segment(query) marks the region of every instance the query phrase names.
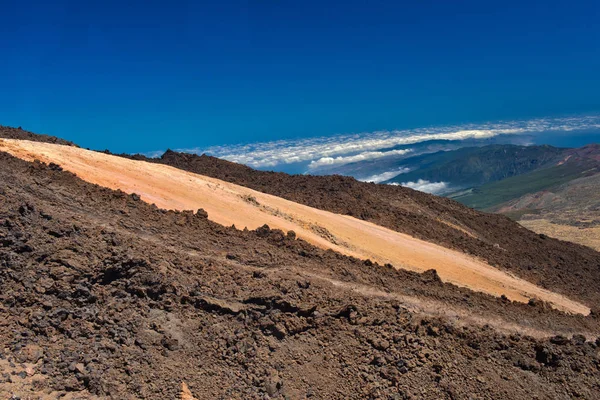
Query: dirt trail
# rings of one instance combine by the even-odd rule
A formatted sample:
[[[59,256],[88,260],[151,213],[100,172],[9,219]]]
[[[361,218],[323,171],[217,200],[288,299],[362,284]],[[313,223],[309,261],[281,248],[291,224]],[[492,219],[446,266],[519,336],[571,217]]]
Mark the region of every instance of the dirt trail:
[[[513,300],[526,301],[531,298],[541,299],[564,311],[586,314],[590,311],[588,307],[565,297],[508,274],[465,254],[414,238],[365,221],[316,209],[220,180],[191,173],[168,166],[127,159],[68,146],[19,140],[3,139],[0,143],[0,150],[29,161],[37,160],[57,163],[86,181],[114,189],[120,189],[128,193],[138,193],[143,200],[166,209],[186,210],[205,209],[210,219],[223,225],[254,229],[264,224],[286,231],[293,230],[299,237],[322,248],[329,248],[354,257],[392,264],[397,267],[421,272],[430,269],[435,269],[444,281],[497,296],[504,295]]]
[[[399,301],[403,307],[413,313],[438,318],[445,318],[459,326],[468,326],[472,325],[485,326],[491,326],[496,330],[509,335],[516,333],[540,339],[546,339],[558,335],[569,337],[574,333],[571,327],[567,328],[554,326],[550,329],[541,329],[532,327],[527,319],[515,323],[488,311],[483,313],[474,310],[469,306],[453,305],[445,301],[429,298],[425,298],[395,291],[384,290],[372,285],[341,281],[320,273],[311,272],[292,264],[276,268],[272,267],[267,270],[262,267],[253,266],[238,262],[234,259],[228,259],[220,255],[199,254],[198,251],[181,249],[175,246],[166,246],[159,238],[149,235],[137,233],[136,237],[148,242],[153,246],[164,247],[169,251],[200,259],[204,262],[213,263],[224,263],[235,268],[268,275],[275,279],[285,279],[286,273],[291,271],[299,278],[308,278],[326,282],[336,287],[351,291],[367,298],[376,298]],[[110,225],[110,229],[126,236],[133,235],[128,230]],[[580,329],[576,332],[592,338],[598,335],[596,331]],[[97,225],[103,225],[101,221],[96,220]]]
[[[337,287],[347,289],[366,297],[394,300],[401,302],[404,308],[414,313],[425,315],[432,317],[442,317],[447,319],[459,326],[465,326],[476,325],[483,326],[487,325],[492,327],[496,330],[509,335],[516,333],[525,335],[539,339],[549,338],[557,335],[570,336],[570,332],[563,330],[545,330],[533,328],[522,324],[513,323],[497,316],[485,316],[480,314],[474,313],[466,308],[451,306],[444,302],[407,295],[394,292],[387,292],[368,285],[344,282],[320,275],[308,273],[298,273],[302,276],[305,276],[326,281]],[[591,331],[581,332],[592,338],[596,333]]]

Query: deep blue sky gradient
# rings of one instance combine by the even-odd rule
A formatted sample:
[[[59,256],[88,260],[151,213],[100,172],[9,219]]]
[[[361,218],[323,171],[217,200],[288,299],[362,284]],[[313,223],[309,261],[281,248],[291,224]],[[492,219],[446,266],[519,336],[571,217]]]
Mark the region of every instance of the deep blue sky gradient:
[[[216,145],[445,124],[593,112],[600,111],[600,1],[591,1],[347,1],[118,1],[87,2],[75,1],[0,1],[0,124],[17,126],[70,139],[86,147],[131,152]]]

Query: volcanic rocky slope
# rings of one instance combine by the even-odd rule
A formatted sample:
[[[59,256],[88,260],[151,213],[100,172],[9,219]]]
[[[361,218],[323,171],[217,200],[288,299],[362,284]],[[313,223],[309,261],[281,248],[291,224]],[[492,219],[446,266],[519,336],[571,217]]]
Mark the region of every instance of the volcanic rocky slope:
[[[538,285],[583,301],[589,305],[599,304],[600,298],[600,253],[586,247],[554,239],[531,232],[505,216],[479,212],[447,198],[439,197],[402,187],[360,182],[350,177],[334,176],[289,175],[284,173],[257,171],[245,166],[208,156],[203,156],[167,151],[161,158],[153,159],[137,155],[131,158],[166,164],[192,172],[220,179],[284,198],[313,207],[366,220],[376,224],[482,258],[492,265],[503,268]]]
[[[245,166],[205,155],[200,156],[175,152],[168,150],[161,158],[148,158],[141,155],[120,155],[128,158],[164,164],[237,184],[313,207],[366,220],[391,229],[481,258],[490,264],[507,270],[540,286],[582,301],[593,308],[600,302],[600,253],[587,247],[551,238],[544,234],[537,234],[524,228],[507,217],[476,211],[450,199],[431,195],[403,187],[360,182],[350,177],[334,176],[289,175],[284,173],[257,171]],[[39,135],[19,129],[0,126],[0,137],[62,143],[65,141],[46,135]],[[591,158],[588,153],[579,154],[575,148],[571,161]]]
[[[74,146],[75,145],[71,142],[63,139],[48,135],[42,134],[38,134],[25,130],[20,127],[15,128],[13,127],[4,126],[0,125],[0,138],[16,139],[20,139],[32,141]]]
[[[86,183],[57,165],[28,163],[0,152],[0,398],[176,398],[183,380],[197,398],[302,398],[467,399],[479,392],[479,398],[594,398],[600,389],[599,321],[595,312],[589,317],[559,313],[533,301],[530,305],[515,303],[441,283],[434,271],[422,274],[400,271],[313,247],[289,233],[263,227],[252,232],[223,227],[208,220],[205,212],[178,212],[162,210],[145,203],[136,196]]]

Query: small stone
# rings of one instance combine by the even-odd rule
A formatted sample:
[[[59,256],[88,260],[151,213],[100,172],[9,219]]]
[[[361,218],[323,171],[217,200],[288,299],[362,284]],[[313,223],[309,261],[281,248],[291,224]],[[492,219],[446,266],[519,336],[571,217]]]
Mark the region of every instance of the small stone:
[[[431,336],[439,336],[439,328],[434,326],[428,326],[427,331],[428,335]]]
[[[41,347],[36,345],[30,344],[22,349],[17,357],[19,361],[24,363],[26,362],[34,364],[38,362],[43,356],[43,351]]]
[[[551,338],[550,337],[550,342],[554,344],[561,345],[565,345],[569,343],[570,341],[569,339],[563,336],[559,335],[558,335]]]
[[[372,365],[381,366],[385,365],[386,363],[385,357],[377,356],[371,362]]]
[[[275,383],[271,382],[270,382],[265,385],[265,389],[268,395],[269,394],[271,396],[275,395],[277,392],[277,388]]]
[[[269,396],[273,397],[274,396],[279,392],[282,387],[283,383],[280,379],[276,378],[270,378],[265,384],[265,390]]]
[[[587,340],[585,336],[580,334],[576,334],[572,336],[572,342],[576,345],[581,345],[585,344],[586,340]]]
[[[199,209],[198,209],[195,215],[199,218],[202,219],[207,219],[208,217],[208,212],[201,208]]]
[[[180,347],[178,342],[177,339],[169,337],[163,337],[161,341],[162,345],[169,350],[174,351],[178,350]]]
[[[83,374],[86,372],[85,367],[83,363],[77,363],[75,366],[76,371]]]

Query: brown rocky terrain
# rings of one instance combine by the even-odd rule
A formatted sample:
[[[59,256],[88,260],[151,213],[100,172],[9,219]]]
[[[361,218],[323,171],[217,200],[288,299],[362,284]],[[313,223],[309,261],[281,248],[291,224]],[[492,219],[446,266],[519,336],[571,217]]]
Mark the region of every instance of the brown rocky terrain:
[[[271,226],[285,231],[294,230],[298,237],[324,249],[329,249],[360,259],[368,259],[400,268],[420,272],[428,270],[435,264],[440,278],[444,281],[500,297],[504,295],[510,299],[526,302],[533,298],[548,302],[552,306],[565,311],[588,314],[590,308],[573,300],[536,286],[463,253],[411,237],[366,221],[309,207],[277,197],[268,195],[231,183],[191,173],[165,165],[132,160],[74,147],[12,139],[0,139],[0,149],[28,161],[39,160],[60,165],[64,169],[91,183],[137,195],[144,201],[151,202],[162,208],[182,211],[202,207],[208,212],[209,219],[222,225],[255,229],[267,223]]]
[[[0,398],[130,399],[219,398],[412,399],[543,399],[596,398],[600,387],[600,321],[597,310],[588,316],[561,313],[538,301],[523,304],[443,283],[435,271],[420,273],[396,269],[317,247],[289,233],[263,226],[251,231],[214,224],[204,210],[179,212],[163,210],[132,195],[85,182],[58,165],[24,161],[0,152],[0,389]],[[473,229],[481,224],[491,231],[499,228],[485,220],[499,217],[473,212],[472,219],[460,220],[471,211],[448,200],[418,194],[412,202],[406,200],[413,213],[401,214],[407,221],[420,210],[426,221],[442,228],[456,215],[456,227],[430,240],[451,240],[464,230],[473,235],[501,235]],[[582,259],[593,263],[597,253],[583,247],[544,238],[522,229],[521,241],[539,250],[565,251],[564,257],[543,271],[566,270],[562,262],[577,262],[575,255],[582,248]],[[578,289],[569,289],[576,297],[589,301],[597,295],[583,278]],[[423,234],[432,227],[406,223],[408,227]],[[573,270],[593,279],[580,260]],[[342,197],[341,191],[330,190],[333,199]],[[329,182],[353,182],[334,177]],[[443,217],[453,207],[460,211]],[[533,260],[549,259],[547,254]]]
[[[76,145],[69,141],[49,135],[42,134],[38,134],[25,130],[20,127],[15,128],[13,127],[4,126],[0,125],[0,137],[4,138],[13,139],[20,139],[38,142],[42,142],[74,146]]]
[[[452,200],[420,192],[403,187],[360,182],[350,177],[332,176],[289,175],[284,173],[257,171],[245,166],[208,156],[201,156],[167,151],[161,158],[151,159],[138,155],[131,158],[161,163],[244,186],[313,207],[362,219],[409,235],[476,256],[495,266],[503,268],[540,286],[592,304],[600,302],[600,253],[586,247],[558,240],[527,230],[506,216],[476,211]]]
[[[560,313],[538,304],[515,303],[441,283],[434,271],[422,274],[383,267],[317,248],[289,234],[264,227],[252,232],[223,227],[208,220],[205,213],[165,211],[143,202],[136,196],[86,183],[58,166],[24,162],[2,153],[0,157],[0,301],[3,317],[0,326],[1,377],[0,396],[8,398],[177,398],[183,380],[196,398],[472,398],[476,392],[480,398],[594,398],[600,383],[596,315],[585,317]]]

